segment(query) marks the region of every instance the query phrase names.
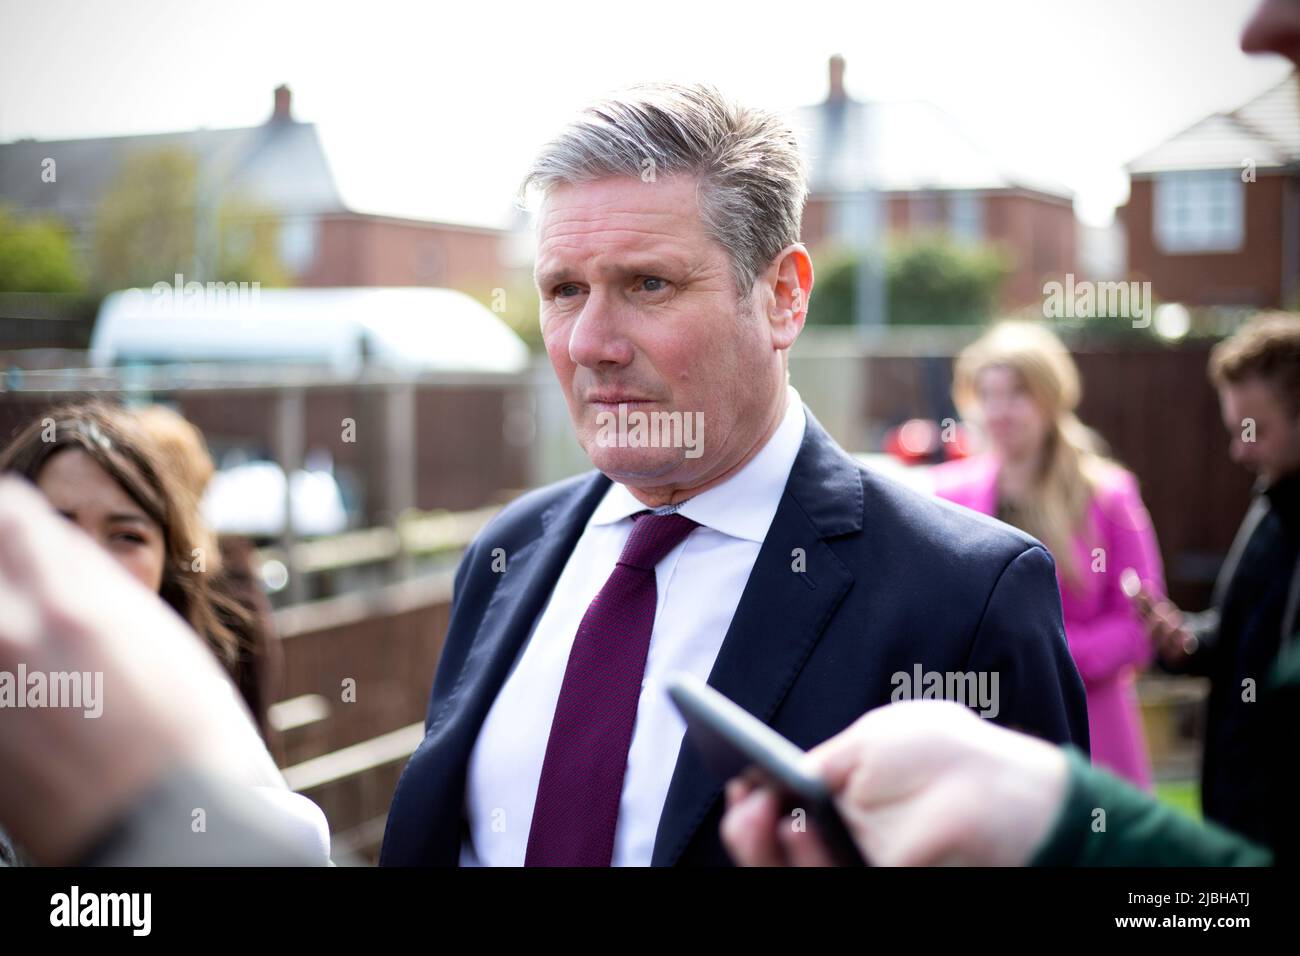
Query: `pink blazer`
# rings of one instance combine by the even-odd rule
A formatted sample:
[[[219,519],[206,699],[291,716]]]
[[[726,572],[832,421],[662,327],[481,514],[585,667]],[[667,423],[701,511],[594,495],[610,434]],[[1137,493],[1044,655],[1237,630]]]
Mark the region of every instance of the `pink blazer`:
[[[1150,664],[1154,651],[1120,586],[1122,571],[1132,566],[1149,589],[1164,595],[1163,569],[1154,530],[1133,475],[1122,469],[1113,469],[1092,500],[1087,517],[1090,533],[1077,534],[1071,544],[1079,582],[1068,585],[1058,573],[1064,623],[1070,650],[1086,688],[1092,760],[1150,791],[1151,774],[1134,683],[1135,673]],[[939,465],[931,470],[936,494],[991,516],[996,512],[998,460],[991,454]]]

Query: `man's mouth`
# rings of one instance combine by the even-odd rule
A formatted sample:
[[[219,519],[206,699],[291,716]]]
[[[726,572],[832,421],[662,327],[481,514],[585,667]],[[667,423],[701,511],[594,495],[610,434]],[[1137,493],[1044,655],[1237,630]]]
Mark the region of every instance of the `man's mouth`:
[[[595,393],[587,397],[586,403],[599,412],[617,412],[621,406],[626,406],[629,410],[641,406],[653,404],[654,400],[631,394],[609,392],[607,393]]]

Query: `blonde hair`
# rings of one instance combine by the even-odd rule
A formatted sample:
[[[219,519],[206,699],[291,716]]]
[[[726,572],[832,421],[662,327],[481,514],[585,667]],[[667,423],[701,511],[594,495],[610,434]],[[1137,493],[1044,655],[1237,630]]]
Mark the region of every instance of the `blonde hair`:
[[[200,498],[216,470],[201,432],[179,413],[168,407],[160,405],[149,405],[133,410],[137,420],[154,441],[160,451],[166,456],[174,474],[196,499]]]
[[[977,377],[988,368],[1001,367],[1015,372],[1049,422],[1041,467],[1025,498],[1017,503],[1023,530],[1038,538],[1049,549],[1067,582],[1079,581],[1071,542],[1076,533],[1092,536],[1095,530],[1086,525],[1089,502],[1108,472],[1119,467],[1105,456],[1101,439],[1074,415],[1082,393],[1078,369],[1064,344],[1048,328],[1026,321],[1006,321],[999,323],[959,355],[954,370],[953,399],[964,418],[978,422],[980,417],[976,386]]]
[[[131,410],[139,426],[151,439],[166,468],[180,486],[180,492],[188,497],[187,506],[196,516],[196,530],[206,554],[208,566],[214,575],[221,571],[221,552],[216,536],[201,518],[200,504],[205,490],[216,470],[201,431],[178,412],[168,407],[154,404]]]

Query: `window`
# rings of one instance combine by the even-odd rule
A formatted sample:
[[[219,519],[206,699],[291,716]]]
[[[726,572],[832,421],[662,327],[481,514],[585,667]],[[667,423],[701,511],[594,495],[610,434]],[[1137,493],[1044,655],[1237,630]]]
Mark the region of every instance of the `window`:
[[[278,254],[281,262],[292,275],[298,275],[307,270],[315,260],[317,238],[315,221],[309,217],[296,217],[281,221],[278,239]]]
[[[955,191],[949,197],[948,211],[949,231],[956,240],[967,242],[980,242],[984,237],[983,206],[981,197],[976,193],[968,191]]]
[[[1182,171],[1158,174],[1154,180],[1154,229],[1156,244],[1166,253],[1234,252],[1242,247],[1244,231],[1243,186],[1237,169],[1224,170]]]

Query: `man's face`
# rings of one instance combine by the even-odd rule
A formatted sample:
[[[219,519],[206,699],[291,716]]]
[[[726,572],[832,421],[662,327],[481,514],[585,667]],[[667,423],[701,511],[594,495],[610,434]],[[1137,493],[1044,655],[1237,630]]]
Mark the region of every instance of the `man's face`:
[[[1253,376],[1241,382],[1225,384],[1219,391],[1222,416],[1230,437],[1230,455],[1233,460],[1257,474],[1267,482],[1300,471],[1300,417],[1289,412],[1272,384]]]
[[[775,390],[784,387],[784,364],[763,311],[736,293],[728,251],[707,234],[699,214],[696,179],[677,175],[649,183],[628,176],[552,188],[541,209],[535,274],[541,302],[541,328],[547,352],[564,392],[579,440],[594,465],[611,478],[637,488],[691,488],[712,479],[748,454],[768,423]],[[638,447],[609,441],[608,424],[622,403],[628,413],[680,412],[704,423],[699,452],[680,447]]]

